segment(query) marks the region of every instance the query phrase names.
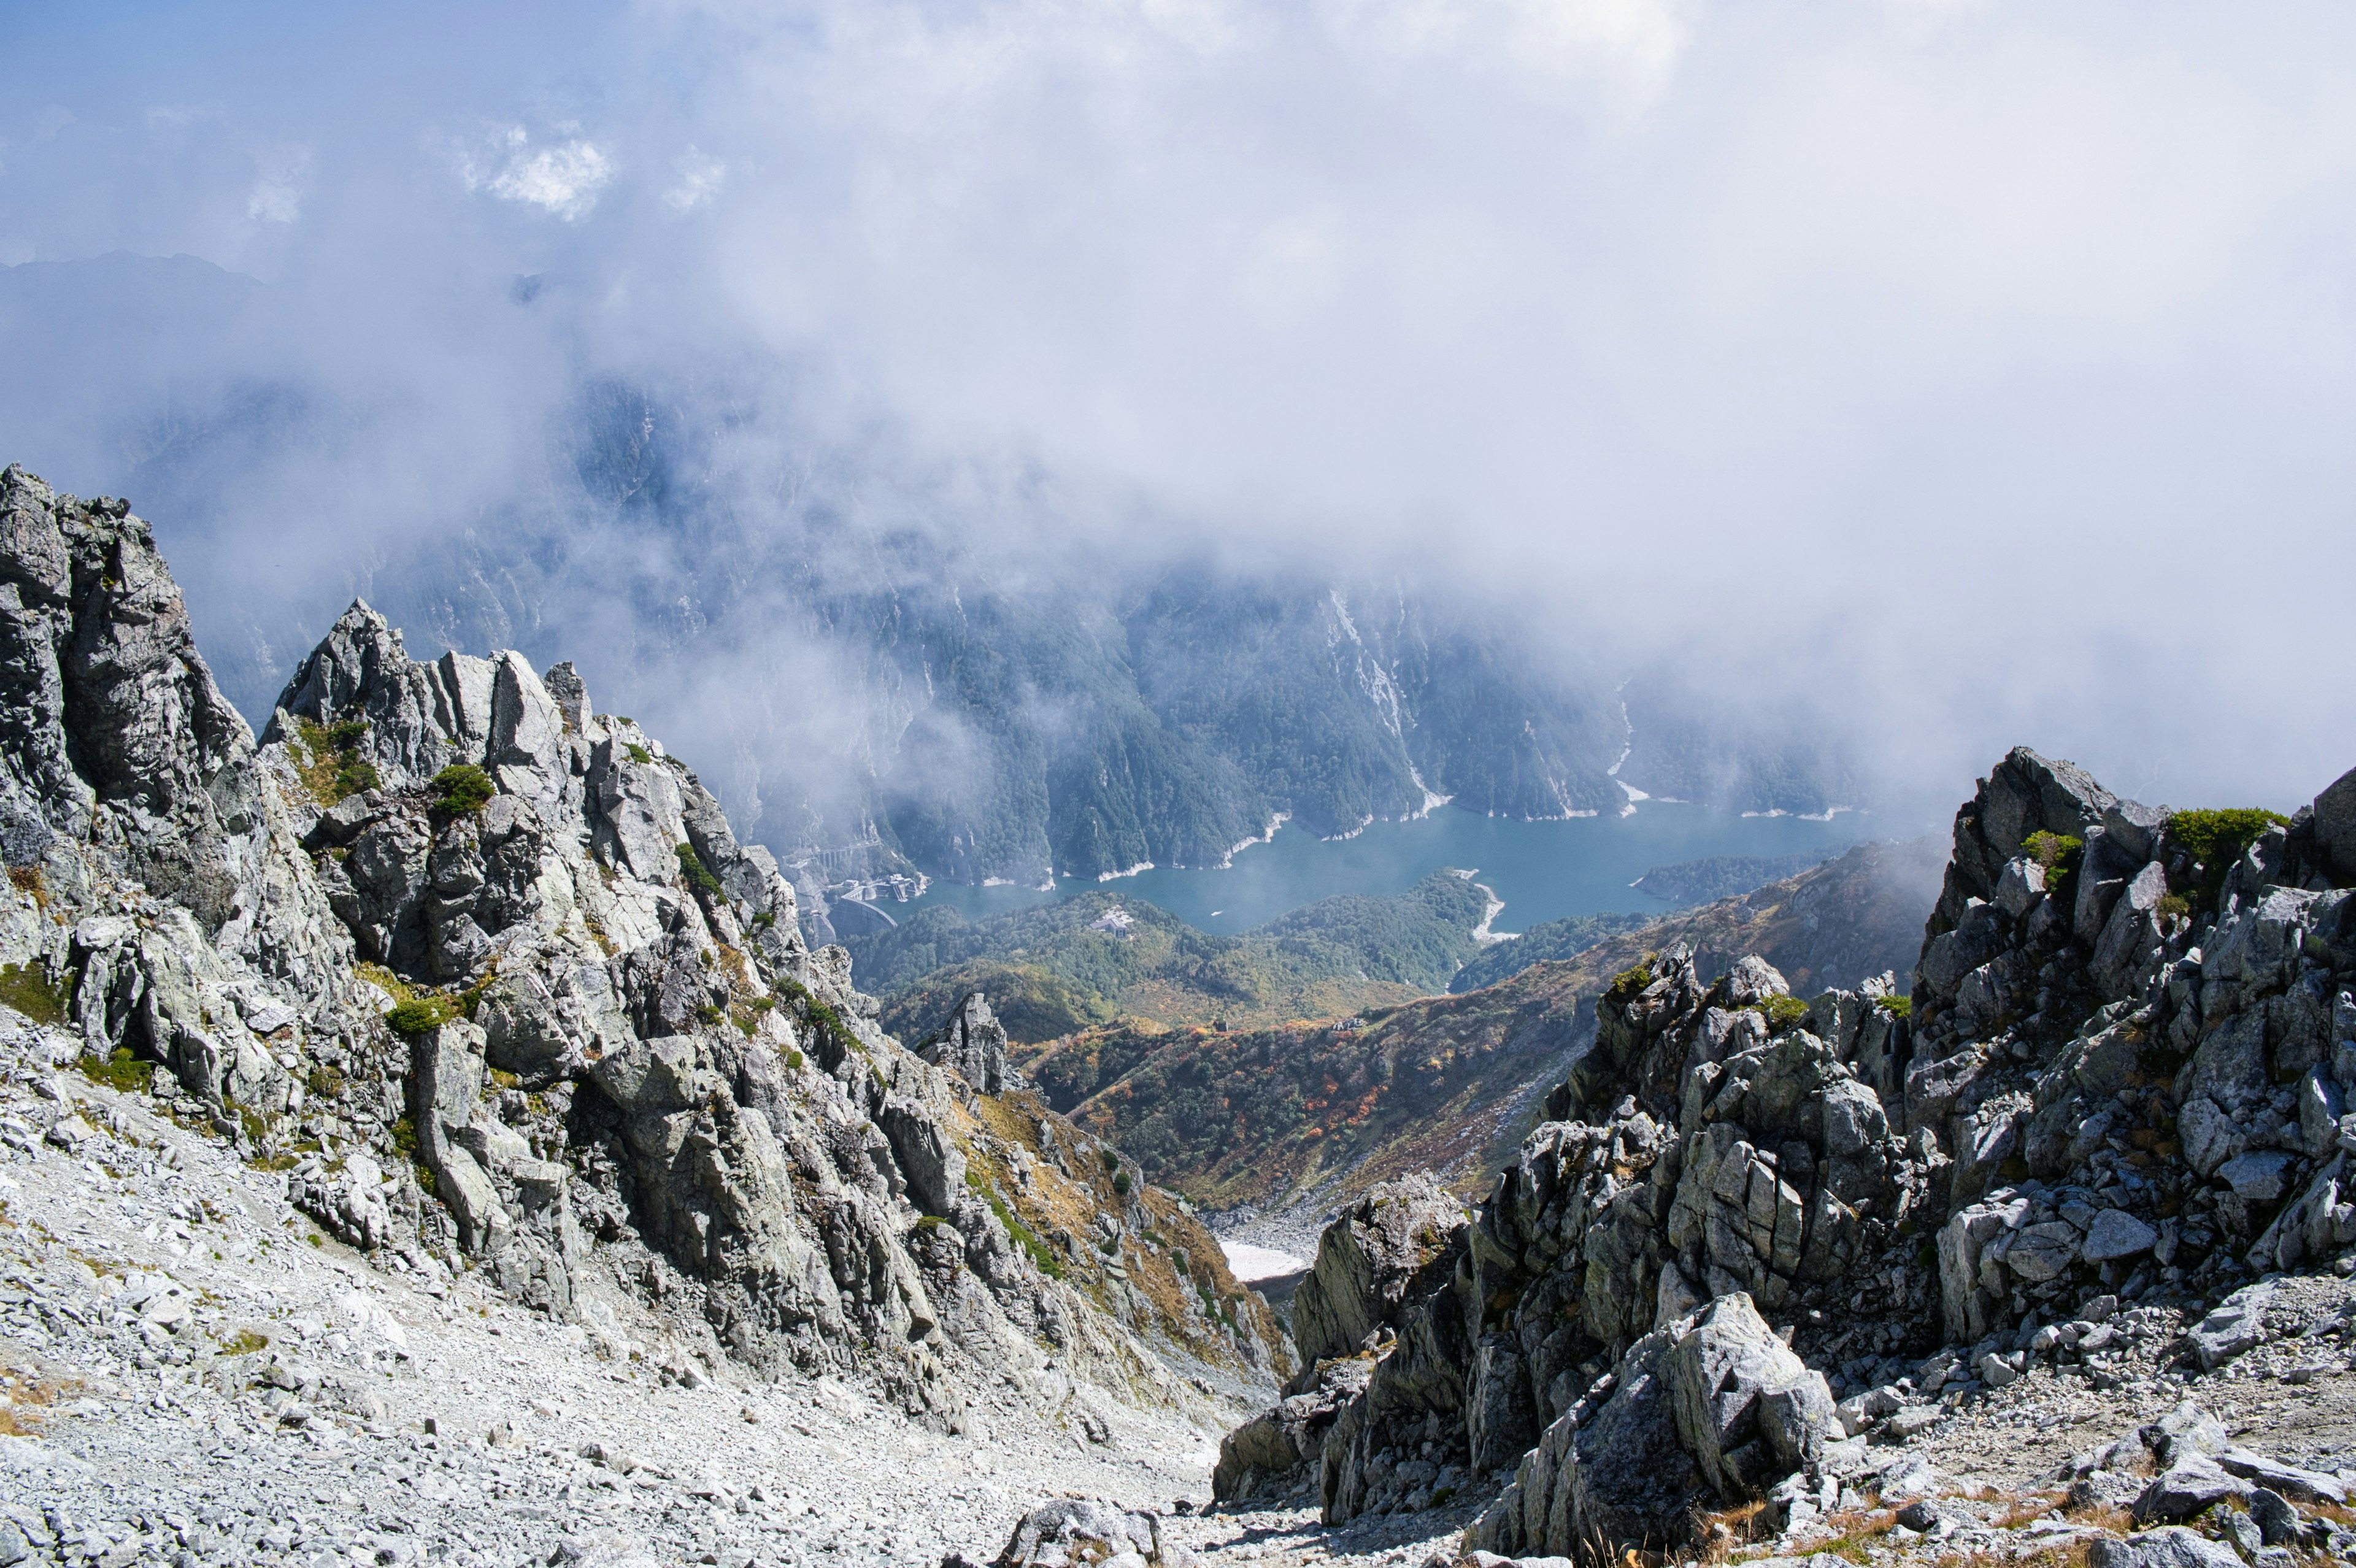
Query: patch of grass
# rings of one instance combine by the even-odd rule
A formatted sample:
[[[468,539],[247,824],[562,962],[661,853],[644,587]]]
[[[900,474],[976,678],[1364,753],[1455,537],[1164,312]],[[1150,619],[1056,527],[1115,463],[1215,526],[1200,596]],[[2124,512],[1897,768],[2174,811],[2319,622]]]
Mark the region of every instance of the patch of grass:
[[[30,866],[15,866],[8,869],[9,884],[14,891],[30,897],[37,908],[47,910],[49,901],[44,880],[38,868]]]
[[[346,1080],[341,1071],[331,1065],[318,1064],[313,1066],[306,1077],[305,1085],[307,1093],[314,1098],[340,1099],[346,1089]]]
[[[470,763],[455,763],[444,767],[434,775],[431,785],[437,793],[432,807],[434,811],[452,816],[472,815],[480,811],[498,793],[497,784],[484,769]]]
[[[117,1047],[103,1060],[84,1053],[77,1059],[77,1063],[85,1077],[94,1083],[120,1092],[144,1091],[150,1086],[155,1064],[137,1058],[128,1047]]]
[[[1759,1013],[1767,1020],[1771,1034],[1782,1034],[1804,1020],[1809,1016],[1809,1006],[1798,997],[1787,995],[1778,995],[1751,1005],[1751,1009]]]
[[[681,878],[690,888],[716,901],[725,901],[725,892],[720,882],[704,865],[691,844],[682,843],[675,848]]]
[[[801,1051],[789,1049],[787,1054],[787,1064],[789,1069],[798,1071],[805,1065],[805,1059]]]
[[[651,764],[654,760],[652,752],[645,746],[635,742],[625,742],[625,749],[633,761],[641,764]]]
[[[381,781],[372,763],[359,753],[359,747],[367,736],[368,725],[364,720],[348,720],[326,726],[306,719],[296,720],[306,759],[296,770],[316,804],[329,807],[350,796],[380,786]]]
[[[264,1336],[250,1328],[241,1330],[220,1344],[219,1352],[222,1356],[236,1357],[255,1354],[267,1349],[270,1342]]]
[[[0,1001],[39,1025],[55,1025],[64,1018],[69,998],[60,987],[51,985],[41,964],[33,962],[0,966]]]
[[[429,1033],[461,1015],[463,1008],[458,999],[437,994],[423,994],[400,1002],[385,1016],[388,1026],[404,1038],[413,1038]]]
[[[363,961],[355,965],[355,970],[363,978],[398,1001],[409,1000],[414,994],[412,988],[384,965],[369,962]]]
[[[969,1165],[967,1175],[968,1186],[982,1196],[1009,1234],[1024,1251],[1044,1274],[1058,1281],[1065,1276],[1063,1263],[1054,1253],[1014,1212],[977,1168]]]
[[[787,977],[779,982],[779,990],[806,1024],[830,1037],[844,1049],[857,1051],[863,1056],[868,1054],[834,1008],[819,998],[798,981]]]
[[[1876,998],[1876,1005],[1894,1018],[1904,1019],[1911,1017],[1911,997],[1903,994],[1888,994]]]
[[[417,1130],[411,1117],[403,1116],[395,1121],[391,1131],[391,1138],[396,1151],[405,1159],[416,1160],[419,1145]]]

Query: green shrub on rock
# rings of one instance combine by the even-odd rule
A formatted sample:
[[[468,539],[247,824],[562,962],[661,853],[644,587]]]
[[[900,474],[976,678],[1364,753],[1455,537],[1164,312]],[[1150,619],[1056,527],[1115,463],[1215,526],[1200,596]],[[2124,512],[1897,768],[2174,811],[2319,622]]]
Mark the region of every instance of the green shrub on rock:
[[[2200,866],[2199,903],[2213,903],[2231,867],[2271,827],[2287,825],[2288,819],[2278,813],[2262,808],[2191,809],[2169,816],[2163,828],[2167,842],[2187,852]]]
[[[1654,980],[1649,959],[1616,974],[1606,991],[1603,998],[1606,1006],[1623,1007],[1650,986]]]
[[[2050,898],[2067,900],[2071,895],[2072,883],[2083,859],[2084,842],[2080,837],[2040,830],[2029,836],[2021,848],[2045,869],[2045,891]]]
[[[444,768],[433,778],[432,786],[438,793],[433,807],[437,811],[451,816],[471,815],[480,811],[498,793],[497,785],[486,771],[472,763],[455,763]]]
[[[386,1016],[387,1024],[397,1033],[406,1037],[420,1036],[430,1032],[459,1016],[463,1007],[456,999],[441,995],[428,994],[414,997],[398,1003]]]
[[[675,848],[681,876],[690,888],[715,901],[724,900],[725,894],[723,886],[705,866],[691,844],[681,843]]]

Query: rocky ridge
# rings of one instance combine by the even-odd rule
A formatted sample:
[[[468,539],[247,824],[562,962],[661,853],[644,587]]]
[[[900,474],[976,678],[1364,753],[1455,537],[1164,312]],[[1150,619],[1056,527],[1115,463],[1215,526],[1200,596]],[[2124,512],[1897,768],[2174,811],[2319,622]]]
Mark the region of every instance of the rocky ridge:
[[[12,882],[0,919],[9,1001],[43,1029],[21,1034],[27,1072],[79,1061],[277,1176],[295,1206],[381,1266],[435,1280],[476,1273],[517,1304],[615,1336],[637,1322],[763,1372],[857,1374],[935,1426],[958,1428],[986,1391],[1014,1386],[1085,1432],[1108,1400],[1199,1410],[1290,1371],[1262,1304],[1234,1284],[1209,1233],[1100,1140],[1064,1122],[1002,1072],[1004,1039],[978,997],[958,1012],[958,1050],[939,1067],[883,1033],[841,950],[804,944],[792,889],[765,849],[740,842],[697,776],[629,719],[596,713],[569,665],[537,673],[517,654],[413,661],[382,617],[356,603],[294,674],[259,743],[213,684],[147,526],[118,501],[79,502],[14,467],[0,475],[0,831]],[[58,1115],[36,1132],[73,1142],[73,1118]]]
[[[2154,810],[2111,795],[2076,768],[2016,751],[1957,815],[1953,859],[1906,997],[1890,976],[1804,1000],[1755,955],[1710,981],[1677,944],[1622,972],[1598,1004],[1598,1033],[1484,1200],[1470,1211],[1428,1183],[1376,1187],[1325,1232],[1292,1319],[1302,1364],[1281,1403],[1229,1435],[1215,1484],[1237,1502],[1313,1488],[1327,1523],[1430,1508],[1511,1478],[1463,1538],[1467,1550],[1541,1555],[1702,1546],[1703,1520],[1756,1500],[1791,1539],[1905,1492],[1906,1440],[2005,1390],[2067,1376],[2117,1389],[2139,1352],[2154,1393],[2218,1369],[2271,1336],[2262,1317],[2281,1274],[2356,1267],[2346,1185],[2356,1072],[2356,925],[2345,884],[2356,880],[2356,772],[2297,816]],[[2147,1499],[2137,1518],[2177,1520],[2274,1479],[2335,1506],[2345,1498],[2244,1459],[2195,1508]],[[2158,1438],[2134,1465],[2136,1499],[2179,1468]]]

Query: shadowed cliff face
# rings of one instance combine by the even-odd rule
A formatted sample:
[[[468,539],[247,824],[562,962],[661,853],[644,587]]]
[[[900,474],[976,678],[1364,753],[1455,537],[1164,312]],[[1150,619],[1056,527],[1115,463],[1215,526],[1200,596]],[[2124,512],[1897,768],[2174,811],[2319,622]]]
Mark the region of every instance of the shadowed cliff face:
[[[1053,1115],[1002,1072],[1003,1032],[971,1001],[957,1053],[912,1054],[880,1029],[841,950],[805,944],[792,890],[766,849],[742,843],[700,779],[634,720],[597,712],[571,665],[538,672],[518,653],[414,661],[381,615],[356,602],[294,672],[259,744],[216,689],[146,527],[118,502],[82,503],[12,467],[0,479],[0,669],[8,716],[0,737],[0,833],[12,868],[0,938],[14,999],[41,1014],[50,1054],[136,1083],[286,1180],[288,1198],[352,1245],[427,1273],[473,1265],[529,1307],[589,1325],[636,1313],[757,1367],[861,1367],[936,1424],[966,1423],[980,1392],[1000,1383],[1087,1429],[1093,1399],[1183,1404],[1280,1378],[1290,1363],[1262,1304],[1236,1286],[1212,1240],[1173,1197],[1138,1181],[1119,1152]]]
[[[1466,995],[1430,998],[1352,1019],[1230,1032],[1117,1023],[1052,1042],[1023,1060],[1054,1104],[1131,1149],[1148,1172],[1208,1206],[1328,1211],[1388,1177],[1428,1168],[1458,1184],[1477,1184],[1507,1157],[1538,1112],[1537,1098],[1593,1037],[1595,1002],[1616,975],[1675,943],[1687,943],[1698,972],[1712,977],[1752,952],[1818,986],[1909,970],[1937,890],[1937,850],[1931,841],[1862,847],[1801,875],[1609,938],[1564,962],[1542,962],[1501,983]]]

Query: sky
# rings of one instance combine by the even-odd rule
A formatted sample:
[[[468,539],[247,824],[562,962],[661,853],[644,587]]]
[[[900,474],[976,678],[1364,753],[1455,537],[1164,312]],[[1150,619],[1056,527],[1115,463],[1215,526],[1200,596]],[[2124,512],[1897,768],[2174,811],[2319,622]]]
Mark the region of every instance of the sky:
[[[9,5],[12,89],[0,112],[0,330],[6,455],[85,493],[118,487],[158,443],[275,390],[302,442],[218,455],[180,491],[219,490],[205,564],[181,567],[200,613],[248,591],[332,600],[389,540],[467,531],[496,557],[496,517],[545,484],[551,426],[601,377],[691,389],[702,408],[757,408],[734,432],[749,494],[841,452],[955,496],[958,536],[1023,560],[1193,543],[1250,560],[1399,563],[1487,604],[1563,656],[1658,656],[1762,703],[1801,690],[1841,714],[1896,776],[1951,801],[2012,743],[2075,757],[2121,790],[2160,801],[2296,805],[2356,761],[2344,601],[2356,557],[2356,14],[2336,5],[2003,4],[1991,0],[1311,0],[1289,5],[1192,0],[350,6],[314,4]],[[38,267],[123,253],[210,264],[116,285]],[[716,669],[682,703],[723,701],[732,679]]]

